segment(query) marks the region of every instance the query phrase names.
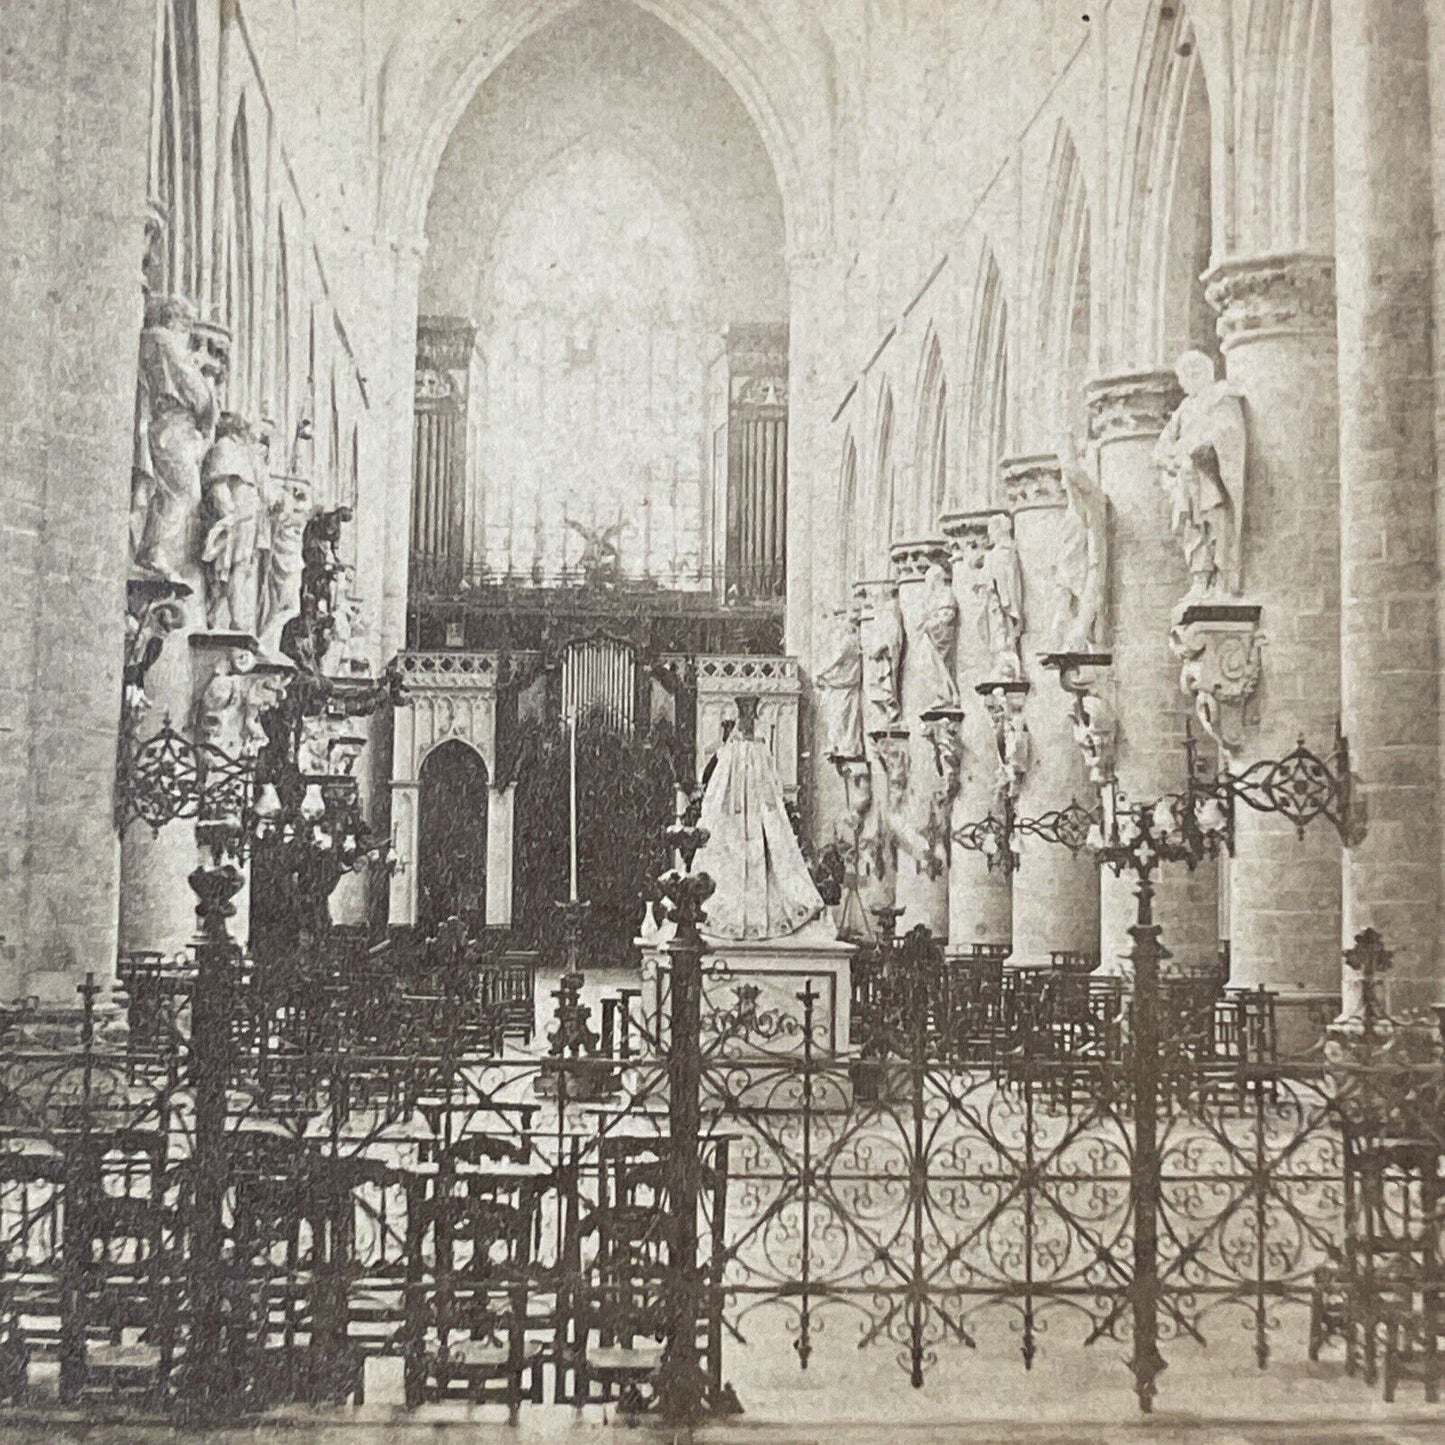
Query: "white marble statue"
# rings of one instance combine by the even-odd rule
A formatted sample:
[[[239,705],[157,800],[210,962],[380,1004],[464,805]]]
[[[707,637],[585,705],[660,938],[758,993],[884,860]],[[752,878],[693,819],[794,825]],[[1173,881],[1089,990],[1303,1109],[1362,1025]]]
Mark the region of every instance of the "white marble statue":
[[[782,787],[767,743],[754,735],[756,698],[738,698],[738,724],[718,751],[716,764],[703,795],[700,822],[709,835],[693,866],[713,878],[716,890],[707,905],[703,932],[711,938],[738,940],[766,940],[789,936],[820,915],[824,906],[801,852],[786,812]]]
[[[897,726],[901,721],[901,667],[905,641],[904,622],[896,586],[889,584],[880,589],[882,594],[874,597],[872,615],[866,622],[864,637],[864,694],[868,705],[870,730]]]
[[[827,755],[833,758],[861,758],[864,752],[862,715],[863,660],[859,617],[854,609],[839,609],[833,616],[829,647],[823,663],[814,673],[813,684],[819,699],[819,709],[825,732]]]
[[[1098,647],[1107,571],[1107,525],[1106,502],[1097,480],[1096,465],[1085,465],[1071,436],[1066,435],[1060,448],[1061,476],[1067,504],[1053,568],[1057,599],[1052,631],[1055,650],[1066,653],[1086,653]]]
[[[933,563],[928,568],[924,578],[920,634],[924,645],[919,650],[919,665],[923,675],[923,712],[959,708],[959,694],[954,665],[959,619],[959,608],[950,578],[941,564]]]
[[[990,517],[988,524],[988,543],[975,587],[981,595],[980,633],[989,653],[994,677],[1015,681],[1023,676],[1020,647],[1023,630],[1023,576],[1011,518],[1000,512]]]
[[[1074,738],[1092,783],[1102,785],[1113,779],[1117,728],[1117,717],[1111,705],[1095,692],[1081,695],[1071,719]]]
[[[1174,370],[1186,395],[1155,445],[1154,461],[1170,503],[1171,526],[1180,541],[1191,578],[1191,598],[1238,594],[1241,583],[1241,536],[1246,460],[1246,433],[1242,394],[1230,381],[1216,378],[1214,362],[1204,353],[1192,349],[1179,358]]]
[[[215,390],[190,342],[196,313],[183,298],[165,298],[150,309],[141,338],[139,371],[143,396],[137,419],[145,434],[137,438],[133,480],[133,510],[140,524],[134,559],[140,568],[171,581],[179,581],[194,559],[196,520],[201,501],[201,464],[216,419]]]
[[[211,629],[252,634],[257,630],[260,601],[260,573],[263,518],[260,486],[263,473],[259,444],[245,420],[231,413],[222,413],[217,425],[216,437],[206,456],[202,471],[205,536],[202,553],[206,594],[207,622]]]
[[[306,524],[312,513],[312,491],[309,482],[299,477],[273,477],[267,511],[269,525],[263,569],[259,624],[263,649],[273,655],[279,652],[282,631],[287,621],[299,614],[303,565],[302,546]]]

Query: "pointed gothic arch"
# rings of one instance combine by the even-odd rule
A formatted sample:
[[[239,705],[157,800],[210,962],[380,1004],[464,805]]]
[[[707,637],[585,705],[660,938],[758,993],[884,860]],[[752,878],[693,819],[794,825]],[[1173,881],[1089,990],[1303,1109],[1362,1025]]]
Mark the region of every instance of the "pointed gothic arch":
[[[1120,279],[1118,312],[1115,323],[1116,362],[1133,366],[1167,362],[1188,346],[1214,348],[1214,318],[1198,279],[1209,267],[1213,246],[1212,128],[1210,96],[1187,5],[1151,8],[1134,81],[1115,228],[1116,248],[1112,273]]]
[[[867,565],[876,569],[879,576],[886,574],[894,527],[896,504],[896,472],[894,452],[895,409],[891,384],[885,382],[879,402],[875,432],[873,479],[872,537],[867,549]]]
[[[970,352],[969,384],[965,402],[963,490],[967,507],[988,505],[996,491],[998,470],[1008,445],[1009,415],[1008,311],[1000,270],[990,247],[985,246],[975,287]]]
[[[156,35],[149,153],[148,188],[155,228],[147,268],[147,286],[155,294],[179,294],[197,303],[200,299],[202,254],[201,229],[203,175],[201,157],[199,61],[195,0],[165,0],[160,7]]]
[[[1092,232],[1089,200],[1076,147],[1068,127],[1061,121],[1055,135],[1034,272],[1034,371],[1031,411],[1039,431],[1033,440],[1041,452],[1055,449],[1064,430],[1080,436],[1087,425],[1083,389],[1093,372],[1093,295],[1091,254]]]
[[[839,481],[838,510],[841,535],[840,570],[843,576],[839,579],[842,600],[846,601],[853,583],[858,580],[861,561],[859,554],[858,456],[856,444],[851,429],[845,435]]]
[[[1243,78],[1237,92],[1235,212],[1231,250],[1239,255],[1296,250],[1333,252],[1334,181],[1333,110],[1330,0],[1253,0],[1247,18]]]
[[[915,475],[916,495],[912,500],[911,526],[918,535],[931,535],[936,528],[940,514],[946,509],[948,498],[948,426],[947,422],[948,388],[941,343],[937,333],[931,331],[925,346],[919,393],[917,434],[915,444]]]

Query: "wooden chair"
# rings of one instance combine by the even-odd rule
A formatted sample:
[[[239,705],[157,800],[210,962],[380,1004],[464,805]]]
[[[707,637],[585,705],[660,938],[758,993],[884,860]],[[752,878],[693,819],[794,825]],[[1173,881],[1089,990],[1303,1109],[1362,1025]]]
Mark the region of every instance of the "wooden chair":
[[[62,1254],[62,1303],[60,1323],[60,1398],[67,1405],[97,1396],[130,1400],[154,1409],[166,1399],[177,1360],[182,1279],[179,1214],[169,1199],[163,1137],[139,1131],[123,1131],[80,1141],[68,1152]]]
[[[536,1197],[543,1181],[533,1176],[456,1174],[456,1156],[442,1162],[435,1176],[415,1176],[409,1181],[404,1378],[407,1407],[446,1400],[505,1404],[514,1419],[523,1400],[542,1401],[544,1363],[549,1356],[548,1321],[538,1318],[529,1307],[534,1285],[531,1263],[536,1227]]]

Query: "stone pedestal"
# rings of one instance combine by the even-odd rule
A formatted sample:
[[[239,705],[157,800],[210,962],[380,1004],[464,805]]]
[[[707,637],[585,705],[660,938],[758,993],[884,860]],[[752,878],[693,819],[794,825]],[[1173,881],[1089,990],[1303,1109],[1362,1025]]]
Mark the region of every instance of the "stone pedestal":
[[[975,690],[988,674],[990,661],[980,626],[980,609],[974,587],[986,542],[990,510],[944,516],[940,526],[951,547],[953,587],[961,607],[956,664],[966,715],[960,730],[962,750],[958,789],[952,812],[954,829],[985,819],[996,806],[998,778],[998,757],[993,725]],[[1009,944],[1012,938],[1012,905],[1010,875],[1001,867],[989,868],[984,853],[956,846],[951,849],[948,882],[949,947],[955,949],[974,944]]]
[[[835,939],[831,918],[826,914],[791,937],[764,941],[706,940],[702,994],[703,1046],[717,1037],[718,1023],[731,1015],[737,1022],[723,1028],[728,1040],[717,1057],[741,1066],[727,1080],[731,1098],[749,1107],[788,1110],[802,1106],[796,1069],[803,1056],[803,1005],[797,996],[810,986],[813,991],[811,1054],[818,1067],[851,1059],[851,964],[854,948]],[[669,924],[639,942],[643,959],[644,1003],[649,1025],[664,1053],[669,1044]],[[829,1081],[818,1079],[820,1090]]]
[[[1109,503],[1110,527],[1112,699],[1117,724],[1116,767],[1120,793],[1130,802],[1145,803],[1181,791],[1185,781],[1185,701],[1179,689],[1179,664],[1168,646],[1175,606],[1190,588],[1181,548],[1171,533],[1167,500],[1153,463],[1153,448],[1181,394],[1173,373],[1149,371],[1101,378],[1088,387],[1091,438],[1099,445],[1100,481]],[[1156,880],[1154,912],[1175,967],[1200,969],[1216,960],[1218,945],[1217,867],[1206,859],[1192,874],[1181,865],[1164,867]],[[1105,972],[1118,972],[1134,946],[1129,930],[1136,918],[1133,882],[1103,869],[1100,876],[1100,945]]]
[[[1025,583],[1022,650],[1029,691],[1022,709],[1031,742],[1031,757],[1015,802],[1016,817],[1038,818],[1076,802],[1087,803],[1092,791],[1075,744],[1069,702],[1040,659],[1052,651],[1053,586],[1051,580],[1065,504],[1058,460],[1051,456],[1016,458],[1004,463],[1004,476]],[[1025,964],[1048,963],[1050,952],[1097,953],[1099,948],[1099,874],[1092,857],[1037,838],[1023,837],[1014,841],[1019,863],[1013,881],[1013,962]]]
[[[1374,926],[1394,952],[1391,1007],[1407,1008],[1445,999],[1438,913],[1441,891],[1439,645],[1438,420],[1432,353],[1432,232],[1431,115],[1439,106],[1428,72],[1437,8],[1418,0],[1361,0],[1333,6],[1334,137],[1338,316],[1339,462],[1342,559],[1342,720],[1369,833],[1345,855],[1343,937]]]
[[[1230,260],[1206,276],[1208,298],[1217,309],[1228,378],[1243,395],[1248,431],[1240,601],[1259,606],[1265,642],[1252,719],[1228,739],[1234,770],[1286,755],[1302,736],[1317,754],[1329,754],[1339,712],[1339,489],[1333,262],[1324,256],[1284,255]],[[1337,833],[1323,820],[1307,829],[1302,841],[1286,819],[1240,806],[1236,814],[1230,906],[1232,983],[1279,991],[1281,1005],[1306,1015],[1288,1030],[1307,1043],[1317,1036],[1316,1019],[1332,1010],[1339,990],[1341,847]],[[1217,600],[1227,608],[1237,599],[1223,595]]]

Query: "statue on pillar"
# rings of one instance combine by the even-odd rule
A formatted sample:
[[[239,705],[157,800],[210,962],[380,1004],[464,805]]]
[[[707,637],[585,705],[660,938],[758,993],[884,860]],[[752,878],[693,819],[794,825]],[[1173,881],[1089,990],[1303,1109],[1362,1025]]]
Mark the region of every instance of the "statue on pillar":
[[[819,707],[826,734],[826,751],[830,758],[861,758],[863,754],[862,700],[863,660],[859,617],[855,609],[840,609],[833,614],[833,630],[824,663],[814,674],[813,683],[819,695]]]
[[[266,652],[275,655],[279,652],[282,631],[286,623],[300,613],[303,564],[303,542],[306,525],[312,513],[312,493],[310,483],[299,477],[272,478],[275,490],[268,500],[267,519],[269,524],[265,552],[259,615],[260,639]]]
[[[220,415],[215,438],[203,466],[205,540],[202,553],[206,591],[207,622],[210,629],[254,634],[258,624],[262,525],[261,478],[263,473],[256,439],[246,421],[229,411]]]
[[[248,653],[222,656],[196,703],[193,727],[196,740],[217,749],[229,758],[240,758],[246,727],[246,710],[250,681],[247,675],[253,660]]]
[[[875,598],[866,644],[864,663],[864,691],[870,710],[871,731],[897,726],[901,721],[901,666],[904,647],[904,623],[896,584],[884,584],[881,597]]]
[[[1011,516],[998,512],[988,519],[988,539],[976,587],[981,597],[980,634],[989,652],[995,677],[1005,680],[1021,680],[1023,675],[1020,646],[1024,628],[1023,607],[1023,576]]]
[[[192,348],[192,332],[196,319],[193,307],[183,298],[162,298],[149,307],[141,340],[139,373],[144,396],[136,419],[145,432],[136,438],[132,508],[140,530],[134,558],[140,568],[173,583],[182,581],[182,572],[192,562],[196,519],[201,500],[201,462],[215,422],[216,393],[199,357]]]
[[[1170,503],[1172,529],[1180,540],[1191,578],[1190,598],[1239,594],[1241,583],[1241,538],[1246,462],[1246,433],[1242,394],[1230,381],[1217,379],[1213,360],[1193,349],[1180,357],[1174,368],[1185,396],[1155,445],[1154,461]]]
[[[924,579],[920,634],[924,644],[920,651],[920,665],[923,675],[923,712],[958,709],[959,693],[955,676],[954,657],[959,621],[959,609],[950,578],[943,566],[934,562],[928,567]]]
[[[1066,434],[1060,447],[1061,475],[1067,506],[1062,524],[1059,546],[1052,569],[1057,591],[1057,607],[1052,629],[1054,646],[1061,653],[1086,653],[1096,648],[1107,573],[1107,506],[1094,469],[1083,464],[1073,437]]]

